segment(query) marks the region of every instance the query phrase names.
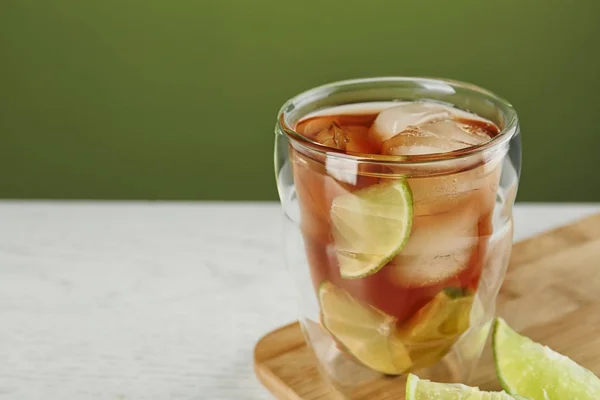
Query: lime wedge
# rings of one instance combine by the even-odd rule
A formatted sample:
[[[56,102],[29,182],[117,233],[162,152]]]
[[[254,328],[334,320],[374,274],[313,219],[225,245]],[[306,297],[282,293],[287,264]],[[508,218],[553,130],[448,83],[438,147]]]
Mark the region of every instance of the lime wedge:
[[[600,379],[591,372],[576,363],[572,360],[513,331],[503,319],[497,318],[493,330],[493,352],[499,379],[504,389],[511,394],[518,394],[534,400],[564,400],[568,399],[589,400],[595,400],[600,399]]]
[[[411,373],[408,377],[406,385],[406,400],[514,400],[515,398],[503,392],[485,392],[481,391],[477,388],[470,387],[460,384],[450,384],[436,383],[420,379]]]
[[[411,361],[405,346],[397,335],[395,318],[355,299],[344,290],[337,287],[326,280],[319,286],[319,295],[322,324],[347,351],[361,363],[374,370],[385,374],[396,375],[403,373],[411,366]]]
[[[401,326],[399,334],[408,350],[414,365],[418,367],[424,367],[439,361],[449,350],[458,339],[469,327],[469,318],[474,296],[462,291],[458,288],[447,288],[441,292],[410,319]]]
[[[449,287],[439,293],[426,305],[402,326],[402,337],[408,342],[425,342],[451,338],[455,338],[464,332],[469,326],[469,316],[474,296],[465,292],[461,292],[459,288]]]
[[[354,279],[361,278],[374,274],[399,253],[406,244],[411,231],[413,208],[411,190],[405,180],[400,180],[376,184],[352,193],[342,195],[333,199],[331,211],[332,232],[335,243],[337,258],[339,263],[341,276],[347,279]]]

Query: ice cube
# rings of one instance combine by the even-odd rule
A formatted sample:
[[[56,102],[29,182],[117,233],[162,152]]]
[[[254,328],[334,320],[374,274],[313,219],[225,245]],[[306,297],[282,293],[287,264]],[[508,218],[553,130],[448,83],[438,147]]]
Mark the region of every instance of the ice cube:
[[[415,219],[412,232],[407,244],[401,252],[388,266],[388,270],[393,280],[403,286],[423,286],[439,283],[456,276],[466,269],[474,256],[479,241],[478,222],[480,216],[478,207],[470,204],[464,204],[461,208],[452,210],[446,213],[426,216]]]
[[[440,119],[416,126],[410,126],[381,144],[381,154],[392,155],[409,155],[428,154],[448,152],[465,148],[480,144],[490,139],[486,129],[481,127],[452,119]]]
[[[455,120],[440,120],[421,125],[421,129],[427,133],[447,140],[453,142],[453,146],[457,148],[464,148],[484,143],[490,139],[489,133],[486,129],[474,124],[471,124]]]
[[[386,109],[379,114],[374,122],[369,134],[372,141],[379,144],[385,144],[389,155],[402,155],[434,153],[454,150],[482,143],[490,139],[488,129],[494,130],[494,126],[491,122],[471,113],[438,103],[416,102],[410,102]],[[384,143],[395,138],[401,134],[409,135],[409,138],[397,138],[401,148],[390,152],[389,145],[394,143]],[[408,149],[404,148],[406,143],[412,144],[416,148]],[[436,136],[450,141],[451,143],[435,140]]]
[[[301,134],[307,137],[312,138],[316,135],[324,130],[327,130],[335,120],[335,117],[327,116],[323,117],[319,117],[309,118],[302,121],[297,124],[296,130]]]
[[[346,146],[349,141],[347,137],[347,132],[343,131],[340,126],[333,121],[328,127],[324,129],[317,133],[315,137],[315,141],[328,147],[335,148],[341,150],[346,150]]]
[[[383,142],[381,148],[381,154],[388,155],[410,155],[429,154],[447,152],[460,148],[452,141],[417,127],[412,126],[407,128],[402,132]]]
[[[326,146],[349,152],[369,154],[377,151],[377,147],[373,146],[370,141],[368,135],[368,127],[358,125],[342,126],[335,122],[332,122],[328,127],[317,133],[314,139],[317,142]]]
[[[411,126],[417,126],[439,119],[447,119],[452,116],[450,108],[436,103],[414,102],[409,102],[385,110],[380,113],[375,120],[371,128],[370,135],[373,141],[380,144]]]
[[[496,160],[492,160],[485,164],[476,168],[448,175],[423,177],[408,179],[413,194],[414,216],[420,216],[442,214],[464,206],[467,203],[471,203],[471,207],[476,207],[482,215],[490,212],[494,208],[498,186],[500,169]]]

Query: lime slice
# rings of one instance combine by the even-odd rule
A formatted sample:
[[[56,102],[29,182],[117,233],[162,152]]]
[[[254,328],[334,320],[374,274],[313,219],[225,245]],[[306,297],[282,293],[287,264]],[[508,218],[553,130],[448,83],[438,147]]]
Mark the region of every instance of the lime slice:
[[[481,391],[477,388],[470,387],[460,384],[450,384],[436,383],[420,379],[416,376],[411,374],[407,378],[405,400],[512,400],[517,399],[503,392],[485,392]]]
[[[337,197],[333,200],[331,210],[332,232],[335,243],[337,258],[339,263],[341,276],[347,279],[354,279],[361,278],[374,274],[399,253],[406,244],[411,231],[413,208],[411,191],[405,180],[400,180],[376,184],[354,192]]]
[[[474,296],[466,293],[458,288],[451,287],[442,291],[418,312],[399,329],[399,334],[407,348],[415,366],[420,367],[428,366],[438,361],[445,355],[458,339],[469,328],[469,318]]]
[[[463,291],[459,288],[449,287],[439,293],[407,322],[402,326],[402,336],[406,342],[425,342],[453,338],[455,338],[464,332],[469,326],[469,316],[474,297],[473,295]]]
[[[576,363],[572,360],[513,331],[503,319],[498,318],[495,323],[493,333],[493,350],[498,376],[503,387],[507,392],[521,395],[534,400],[563,400],[567,399],[594,400],[600,399],[600,379],[591,372]]]
[[[346,350],[360,362],[371,369],[385,374],[396,375],[403,373],[411,366],[411,361],[405,346],[397,335],[396,328],[396,319],[366,304],[361,303],[345,291],[326,281],[319,286],[319,297],[321,309],[321,317],[323,325]]]

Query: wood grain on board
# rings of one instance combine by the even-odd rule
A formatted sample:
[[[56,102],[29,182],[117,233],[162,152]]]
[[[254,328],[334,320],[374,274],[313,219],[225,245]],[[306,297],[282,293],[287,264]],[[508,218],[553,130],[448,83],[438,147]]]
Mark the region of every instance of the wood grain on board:
[[[568,356],[600,375],[600,277],[600,213],[587,218],[523,241],[514,245],[509,269],[498,299],[498,314],[504,317],[511,326],[528,336]],[[312,352],[306,345],[299,325],[294,323],[267,334],[257,344],[255,350],[255,371],[262,383],[279,399],[292,400],[318,400],[335,399],[335,394],[321,378]],[[353,391],[353,398],[377,400],[403,399],[404,389],[397,379],[387,380],[383,378]],[[490,390],[499,389],[492,360],[491,352],[488,344],[471,384]]]

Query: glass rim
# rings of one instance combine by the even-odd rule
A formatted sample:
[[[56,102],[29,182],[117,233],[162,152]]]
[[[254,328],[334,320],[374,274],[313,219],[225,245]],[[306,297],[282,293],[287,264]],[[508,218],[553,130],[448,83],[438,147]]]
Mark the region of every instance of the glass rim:
[[[316,152],[328,157],[357,162],[395,164],[400,165],[430,163],[460,159],[483,153],[488,150],[495,149],[506,143],[517,133],[518,117],[514,107],[506,100],[492,92],[477,85],[461,81],[443,78],[396,76],[361,78],[337,81],[315,87],[302,92],[287,100],[279,110],[277,122],[277,126],[290,140],[308,150]],[[393,155],[350,153],[323,145],[297,132],[285,123],[285,117],[293,110],[296,103],[303,102],[308,103],[319,99],[336,89],[355,85],[385,83],[417,83],[425,87],[440,88],[440,83],[455,88],[466,89],[493,103],[498,108],[505,118],[505,126],[501,128],[499,133],[487,142],[465,148],[442,153],[407,155]]]

